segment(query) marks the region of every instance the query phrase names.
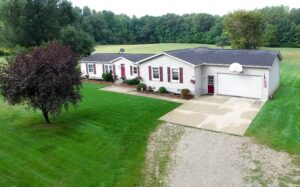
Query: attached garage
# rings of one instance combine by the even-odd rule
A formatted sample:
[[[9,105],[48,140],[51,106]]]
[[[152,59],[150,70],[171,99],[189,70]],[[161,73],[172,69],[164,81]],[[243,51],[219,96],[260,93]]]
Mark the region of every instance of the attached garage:
[[[219,73],[217,77],[218,94],[221,95],[235,96],[253,98],[261,99],[262,95],[263,83],[263,76],[249,75],[235,74]]]

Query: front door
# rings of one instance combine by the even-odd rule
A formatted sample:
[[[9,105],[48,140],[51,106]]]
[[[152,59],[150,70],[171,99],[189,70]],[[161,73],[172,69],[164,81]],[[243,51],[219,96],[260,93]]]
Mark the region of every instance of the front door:
[[[125,77],[126,75],[125,69],[125,65],[123,64],[121,64],[121,77]]]
[[[208,94],[209,94],[213,95],[214,93],[214,76],[208,76]]]

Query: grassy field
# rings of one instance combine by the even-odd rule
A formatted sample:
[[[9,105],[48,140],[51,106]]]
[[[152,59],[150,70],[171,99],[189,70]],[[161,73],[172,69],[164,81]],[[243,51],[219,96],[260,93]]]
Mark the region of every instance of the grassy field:
[[[180,49],[195,47],[204,46],[211,46],[213,45],[194,44],[182,44],[169,43],[165,44],[152,44],[132,45],[100,45],[96,46],[95,51],[95,52],[104,53],[118,53],[120,49],[120,48],[124,48],[127,54],[128,53],[141,53],[152,54],[159,53],[163,51],[173,50]]]
[[[265,143],[278,150],[283,150],[292,153],[300,154],[300,49],[282,48],[277,48],[282,52],[284,60],[282,61],[281,68],[281,87],[277,92],[274,99],[267,102],[250,127],[247,132],[247,135],[254,137],[261,142]]]
[[[0,55],[0,65],[2,63],[6,63],[6,61],[5,57],[1,57]]]
[[[280,50],[284,59],[281,64],[281,86],[274,99],[266,103],[266,104],[262,110],[253,122],[246,134],[254,137],[261,142],[267,144],[276,149],[290,152],[300,154],[300,49],[294,48],[262,48],[268,50]],[[96,52],[117,52],[119,48],[123,47],[129,53],[158,53],[163,51],[176,49],[197,47],[200,46],[205,46],[213,48],[218,48],[213,45],[187,44],[150,44],[148,45],[127,45],[123,46],[119,45],[112,45],[96,46]]]
[[[26,110],[26,108],[21,106],[8,106],[5,102],[0,101],[0,186],[135,186],[140,180],[148,138],[150,133],[156,128],[159,123],[158,118],[164,114],[178,106],[178,104],[165,101],[146,98],[99,91],[101,85],[85,83],[82,90],[83,100],[80,104],[78,109],[73,109],[56,119],[54,127],[50,128],[43,127],[44,122],[41,113]]]

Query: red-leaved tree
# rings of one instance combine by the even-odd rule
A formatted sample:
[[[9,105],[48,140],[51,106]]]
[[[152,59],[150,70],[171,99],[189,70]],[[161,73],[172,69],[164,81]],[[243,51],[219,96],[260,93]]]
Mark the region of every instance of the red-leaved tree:
[[[76,106],[77,102],[81,100],[80,91],[81,85],[80,76],[80,72],[78,68],[78,57],[67,47],[62,46],[59,42],[54,42],[46,46],[34,48],[28,54],[20,54],[11,62],[6,66],[2,67],[0,70],[0,89],[1,93],[10,105],[22,104],[26,104],[35,109],[39,109],[41,110],[46,121],[49,125],[50,121],[48,116],[50,112],[53,115],[59,115],[63,108],[67,110],[70,104]]]

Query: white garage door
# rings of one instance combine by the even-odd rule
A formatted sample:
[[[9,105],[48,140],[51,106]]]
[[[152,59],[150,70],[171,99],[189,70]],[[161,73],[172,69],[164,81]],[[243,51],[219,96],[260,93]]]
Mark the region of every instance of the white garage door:
[[[237,75],[235,75],[237,74],[218,74],[218,85],[217,83],[218,90],[218,94],[223,95],[236,96],[254,98],[259,98],[259,100],[262,96],[262,77],[260,76]]]

